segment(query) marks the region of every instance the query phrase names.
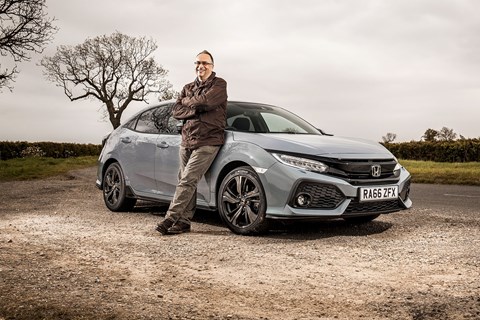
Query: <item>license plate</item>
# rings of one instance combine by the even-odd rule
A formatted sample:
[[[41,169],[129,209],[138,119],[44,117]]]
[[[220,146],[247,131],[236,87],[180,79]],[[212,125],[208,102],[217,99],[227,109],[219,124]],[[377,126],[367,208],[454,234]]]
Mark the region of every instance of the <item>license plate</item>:
[[[360,193],[359,198],[361,202],[366,201],[370,201],[389,200],[398,198],[398,186],[385,186],[381,187],[360,187]]]

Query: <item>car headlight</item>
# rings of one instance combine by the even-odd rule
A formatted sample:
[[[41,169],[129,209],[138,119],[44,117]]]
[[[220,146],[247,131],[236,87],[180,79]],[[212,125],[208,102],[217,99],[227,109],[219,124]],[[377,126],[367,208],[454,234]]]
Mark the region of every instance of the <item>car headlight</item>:
[[[322,173],[327,171],[329,167],[323,163],[318,161],[313,160],[299,157],[276,153],[271,154],[279,161],[284,164],[294,167],[314,172]]]
[[[400,173],[403,168],[403,166],[399,163],[397,161],[397,163],[393,171],[393,173],[395,177],[399,177],[400,175]]]

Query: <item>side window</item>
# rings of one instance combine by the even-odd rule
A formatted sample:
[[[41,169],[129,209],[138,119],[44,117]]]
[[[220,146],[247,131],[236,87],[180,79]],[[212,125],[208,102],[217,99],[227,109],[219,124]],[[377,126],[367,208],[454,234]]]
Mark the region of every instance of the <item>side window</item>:
[[[154,121],[152,121],[154,112],[155,109],[150,109],[143,113],[138,117],[138,120],[135,129],[136,131],[144,133],[159,133],[159,132],[155,125]]]
[[[148,110],[139,116],[138,119],[135,130],[139,132],[147,133],[162,134],[178,134],[176,126],[178,120],[174,119],[172,115],[172,109],[173,105],[168,105],[155,108]]]
[[[160,134],[178,134],[177,127],[177,123],[180,121],[173,118],[172,113],[173,104],[167,106],[156,108],[152,116],[152,119],[154,123],[156,128]]]
[[[125,127],[130,129],[133,130],[135,129],[135,125],[137,121],[138,117],[136,117],[132,119],[127,122],[124,126]]]

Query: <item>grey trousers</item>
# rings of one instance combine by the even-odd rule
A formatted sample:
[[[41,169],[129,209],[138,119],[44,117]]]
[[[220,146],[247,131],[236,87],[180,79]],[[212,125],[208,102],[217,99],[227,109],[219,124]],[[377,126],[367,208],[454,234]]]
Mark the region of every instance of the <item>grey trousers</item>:
[[[195,149],[188,149],[181,147],[179,152],[180,162],[180,166],[178,176],[178,184],[175,193],[165,217],[165,219],[170,219],[187,223],[193,218],[196,209],[197,191],[197,186],[199,181],[209,168],[216,156],[220,148],[219,146],[205,146]]]

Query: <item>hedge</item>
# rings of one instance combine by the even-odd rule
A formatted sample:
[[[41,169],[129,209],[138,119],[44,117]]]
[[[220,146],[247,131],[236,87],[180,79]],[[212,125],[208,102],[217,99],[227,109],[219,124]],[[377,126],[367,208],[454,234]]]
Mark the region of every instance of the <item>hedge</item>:
[[[480,161],[480,139],[461,139],[463,140],[449,141],[439,141],[429,142],[417,141],[398,143],[384,143],[383,145],[393,153],[398,159],[443,162],[475,162]]]
[[[44,142],[36,142],[32,143],[21,141],[14,142],[6,141],[0,141],[0,160],[6,160],[15,158],[34,157],[42,157],[63,158],[85,156],[96,156],[100,154],[102,147],[101,145],[89,144],[64,143]]]
[[[455,141],[439,141],[429,142],[417,141],[397,143],[383,143],[383,145],[393,153],[398,159],[444,162],[475,162],[480,161],[480,139],[463,139]],[[0,141],[0,160],[6,160],[16,158],[41,156],[45,157],[60,158],[64,158],[82,156],[96,156],[100,154],[102,145],[90,144],[61,143],[47,142],[37,142],[33,143],[25,142],[18,142]]]

